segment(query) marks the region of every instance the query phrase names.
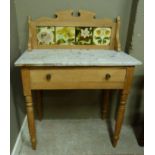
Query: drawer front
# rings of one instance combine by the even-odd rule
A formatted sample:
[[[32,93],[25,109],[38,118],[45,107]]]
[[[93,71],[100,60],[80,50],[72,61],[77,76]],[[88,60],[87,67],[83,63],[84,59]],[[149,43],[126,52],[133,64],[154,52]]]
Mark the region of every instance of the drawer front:
[[[120,83],[124,82],[126,73],[126,69],[122,68],[101,68],[95,67],[97,68],[61,68],[41,69],[34,69],[30,70],[30,76],[32,89],[33,88],[37,87],[54,88],[57,84],[58,88],[66,87],[66,88],[72,85],[76,87],[77,87],[83,84],[83,87],[88,84],[93,86],[95,83],[99,85],[100,84],[107,83],[105,84],[114,83]]]

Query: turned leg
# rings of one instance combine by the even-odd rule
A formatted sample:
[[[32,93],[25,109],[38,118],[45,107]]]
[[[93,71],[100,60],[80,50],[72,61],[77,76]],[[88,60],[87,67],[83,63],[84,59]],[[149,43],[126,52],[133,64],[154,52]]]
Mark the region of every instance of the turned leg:
[[[114,134],[113,141],[113,146],[115,147],[116,146],[119,139],[119,137],[123,121],[124,118],[125,108],[126,103],[128,94],[123,90],[121,92],[120,101],[119,105],[118,110],[116,121]]]
[[[26,105],[27,117],[28,121],[28,125],[30,136],[32,147],[34,149],[36,149],[36,133],[35,128],[34,113],[33,109],[32,96],[31,95],[27,95],[26,97],[25,95]]]
[[[36,149],[36,131],[35,126],[34,113],[33,109],[32,94],[30,84],[30,69],[26,67],[23,67],[21,70],[22,81],[23,85],[23,91],[25,98],[26,108],[27,114],[27,118],[29,131],[32,147],[34,149]]]
[[[120,101],[117,114],[116,120],[114,133],[113,140],[113,146],[115,147],[117,145],[119,138],[122,125],[124,117],[125,109],[126,104],[128,95],[131,87],[132,79],[133,75],[134,67],[127,67],[126,73],[126,77],[124,87],[123,91],[122,89],[121,92]]]
[[[102,112],[102,118],[104,119],[108,118],[109,110],[109,102],[110,94],[110,90],[104,90],[103,95],[103,104],[102,109],[103,107]]]
[[[42,91],[36,91],[36,101],[37,99],[36,103],[36,107],[38,118],[41,122],[43,115],[43,111],[42,98]]]

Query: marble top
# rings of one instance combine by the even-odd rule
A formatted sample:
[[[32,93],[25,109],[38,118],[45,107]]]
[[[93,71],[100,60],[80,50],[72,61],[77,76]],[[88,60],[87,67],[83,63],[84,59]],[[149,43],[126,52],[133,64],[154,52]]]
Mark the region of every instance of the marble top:
[[[17,60],[15,63],[16,66],[131,66],[140,65],[141,63],[140,61],[129,55],[124,52],[118,52],[113,50],[89,49],[33,49],[31,52],[26,50]]]

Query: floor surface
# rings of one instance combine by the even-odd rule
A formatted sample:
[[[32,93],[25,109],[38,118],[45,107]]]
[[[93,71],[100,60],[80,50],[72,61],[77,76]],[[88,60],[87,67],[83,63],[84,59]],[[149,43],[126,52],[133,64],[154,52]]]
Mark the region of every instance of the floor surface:
[[[126,125],[123,125],[119,142],[116,148],[113,148],[111,143],[110,136],[109,132],[111,129],[107,122],[100,119],[77,119],[79,120],[73,119],[69,120],[68,118],[63,120],[44,120],[40,122],[36,120],[37,136],[37,148],[35,151],[31,149],[31,146],[29,140],[28,130],[27,127],[23,133],[23,144],[19,155],[143,155],[144,148],[139,146],[133,131],[131,127]]]

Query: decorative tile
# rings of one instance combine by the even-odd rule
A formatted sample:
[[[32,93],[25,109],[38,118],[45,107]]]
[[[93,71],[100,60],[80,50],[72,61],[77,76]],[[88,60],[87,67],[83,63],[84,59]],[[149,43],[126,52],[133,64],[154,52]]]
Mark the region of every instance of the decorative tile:
[[[96,27],[98,28],[94,28],[93,33],[93,44],[98,45],[106,45],[106,46],[110,44],[111,38],[111,28],[105,27]]]
[[[93,30],[92,27],[77,27],[76,30],[76,44],[81,45],[88,45],[92,44],[92,34]]]
[[[50,26],[38,26],[36,27],[37,33],[37,37],[38,45],[51,45],[55,43],[54,38],[55,38],[54,33],[54,27]]]
[[[75,44],[75,27],[56,27],[56,42],[57,44],[66,45],[71,45]]]

